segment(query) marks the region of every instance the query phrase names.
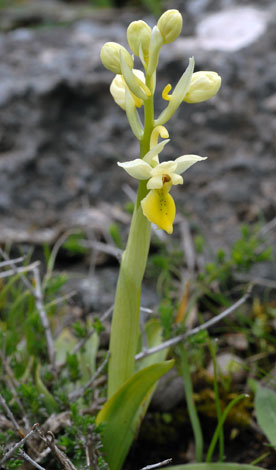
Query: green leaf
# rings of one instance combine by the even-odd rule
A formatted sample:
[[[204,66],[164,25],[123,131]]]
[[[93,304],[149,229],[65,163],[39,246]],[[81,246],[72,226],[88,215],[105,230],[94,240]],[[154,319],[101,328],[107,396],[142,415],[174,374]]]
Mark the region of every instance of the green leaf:
[[[178,465],[174,466],[166,467],[165,466],[166,470],[264,470],[259,467],[252,465],[248,464],[230,463],[197,463],[199,464],[194,464]]]
[[[276,435],[275,431],[276,427],[276,393],[269,389],[264,387],[259,386],[256,393],[255,398],[255,407],[257,419],[259,425],[270,442],[274,446],[276,446]]]
[[[175,364],[173,360],[152,365],[144,369],[139,371],[130,378],[105,404],[99,413],[96,422],[97,424],[104,423],[102,438],[106,458],[111,470],[120,470],[134,437],[136,428],[133,424],[137,414],[137,411],[147,397],[147,395],[157,380],[169,370]]]
[[[158,319],[150,319],[145,326],[145,332],[147,339],[147,348],[150,349],[161,344],[163,340],[162,331],[163,329]],[[154,354],[152,354],[138,361],[136,365],[137,370],[143,369],[148,366],[165,360],[168,353],[168,347]],[[139,345],[141,351],[142,344]],[[140,343],[142,342],[140,339]]]
[[[89,379],[95,372],[96,368],[96,357],[99,346],[99,335],[95,332],[86,342],[83,348],[79,354],[80,361],[79,359],[81,375],[80,384],[85,384]]]
[[[42,381],[40,375],[41,364],[39,363],[38,362],[35,373],[35,378],[37,389],[38,390],[41,395],[42,393],[44,403],[46,408],[49,413],[53,413],[58,411],[58,405],[52,394],[50,393]]]
[[[148,349],[157,346],[162,343],[163,339],[162,333],[163,329],[158,319],[150,319],[145,326],[145,332],[147,339],[147,345]],[[135,417],[133,420],[132,426],[135,431],[135,434],[137,434],[143,419],[146,413],[152,397],[158,384],[157,380],[148,393],[146,398],[138,409]],[[136,365],[137,371],[145,368],[151,365],[165,361],[168,353],[169,348],[167,348],[145,357],[137,362]],[[142,336],[139,341],[140,343],[140,351],[142,346]]]
[[[59,365],[63,364],[66,361],[67,353],[70,353],[72,351],[76,344],[76,340],[68,328],[64,328],[55,341],[56,359],[56,364]]]

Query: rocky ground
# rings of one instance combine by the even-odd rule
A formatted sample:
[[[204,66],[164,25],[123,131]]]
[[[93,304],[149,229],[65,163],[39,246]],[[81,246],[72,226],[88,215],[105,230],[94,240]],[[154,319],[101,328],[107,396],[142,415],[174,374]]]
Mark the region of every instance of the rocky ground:
[[[127,226],[128,217],[119,210],[129,197],[124,185],[135,185],[121,169],[117,167],[116,162],[136,158],[138,154],[138,144],[130,131],[124,112],[114,104],[109,92],[112,74],[104,69],[99,60],[100,48],[105,41],[117,41],[126,45],[125,30],[130,21],[141,18],[154,25],[154,18],[144,12],[131,10],[94,10],[51,1],[34,1],[17,8],[2,10],[0,24],[0,161],[0,242],[54,242],[59,234],[77,225],[84,225],[99,233],[114,220],[118,220]],[[183,35],[179,40],[163,49],[158,74],[159,91],[169,82],[174,84],[185,68],[189,57],[195,56],[197,70],[216,70],[222,77],[222,86],[218,95],[208,103],[182,106],[178,113],[168,125],[171,141],[163,155],[176,157],[184,153],[194,153],[208,157],[207,161],[193,167],[185,177],[185,186],[175,189],[178,210],[187,216],[192,226],[203,232],[212,247],[227,246],[238,236],[240,223],[257,221],[260,217],[267,222],[276,216],[275,156],[276,64],[276,6],[273,0],[262,1],[261,10],[258,1],[196,0],[188,2],[174,2],[167,7],[179,7],[184,17]],[[156,106],[157,112],[165,106],[160,99]]]

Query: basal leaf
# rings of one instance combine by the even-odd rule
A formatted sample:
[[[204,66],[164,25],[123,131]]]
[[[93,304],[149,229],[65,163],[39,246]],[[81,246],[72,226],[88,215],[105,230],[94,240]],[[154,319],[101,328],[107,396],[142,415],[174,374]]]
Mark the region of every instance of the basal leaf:
[[[196,463],[194,464],[177,465],[175,466],[166,467],[165,466],[166,470],[264,470],[259,467],[252,465],[248,464],[230,463]]]
[[[267,438],[273,446],[276,446],[276,393],[269,389],[264,387],[259,386],[256,393],[255,398],[255,407],[258,424],[259,424]]]
[[[134,422],[137,415],[137,411],[151,390],[156,381],[173,366],[174,361],[172,360],[152,365],[139,371],[130,378],[105,404],[99,413],[96,420],[97,424],[104,423],[103,433],[102,437],[104,448],[105,457],[109,465],[111,470],[120,470],[134,437],[136,429]]]

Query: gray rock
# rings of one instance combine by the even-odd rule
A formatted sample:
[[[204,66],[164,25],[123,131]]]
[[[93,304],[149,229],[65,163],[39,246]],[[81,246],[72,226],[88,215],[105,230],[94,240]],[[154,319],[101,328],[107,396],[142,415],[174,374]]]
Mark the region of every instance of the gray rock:
[[[54,226],[82,206],[84,198],[93,207],[101,201],[127,202],[121,186],[126,182],[136,188],[136,184],[115,163],[137,157],[138,148],[123,111],[115,105],[109,93],[109,86],[113,75],[102,67],[99,58],[100,48],[105,41],[118,41],[126,45],[125,29],[128,23],[140,17],[140,13],[128,11],[99,13],[86,18],[66,10],[73,23],[66,26],[32,29],[25,27],[0,35],[0,210],[5,219],[6,229],[17,221],[37,227]],[[215,247],[233,242],[238,235],[238,223],[255,221],[260,212],[269,219],[276,214],[275,185],[275,169],[276,122],[274,116],[276,53],[273,45],[276,39],[274,0],[264,2],[262,11],[258,11],[258,2],[233,2],[214,0],[198,0],[189,4],[184,12],[184,32],[182,38],[161,50],[158,91],[169,82],[175,84],[185,68],[189,56],[194,55],[196,59],[196,69],[215,70],[222,76],[222,88],[218,95],[209,102],[196,105],[183,105],[178,113],[168,125],[172,140],[163,155],[174,157],[187,153],[194,153],[208,156],[208,160],[192,168],[185,176],[185,186],[173,189],[179,209],[184,210],[207,236],[210,245]],[[229,19],[238,27],[240,18],[244,19],[243,35],[234,28],[228,28],[227,37],[222,31]],[[56,7],[44,15],[48,18],[59,18]],[[157,99],[156,114],[166,105]],[[213,36],[205,32],[211,28]]]
[[[161,411],[165,412],[169,411],[178,405],[185,397],[185,391],[184,387],[183,378],[179,375],[175,369],[172,369],[159,380],[158,385],[154,394],[151,401],[151,405]]]
[[[218,375],[221,375],[225,377],[230,377],[235,382],[239,383],[243,380],[246,375],[246,370],[244,361],[241,358],[234,354],[225,352],[225,353],[218,354],[216,359],[217,363]],[[214,372],[213,362],[211,361],[207,368],[208,373],[213,376]]]

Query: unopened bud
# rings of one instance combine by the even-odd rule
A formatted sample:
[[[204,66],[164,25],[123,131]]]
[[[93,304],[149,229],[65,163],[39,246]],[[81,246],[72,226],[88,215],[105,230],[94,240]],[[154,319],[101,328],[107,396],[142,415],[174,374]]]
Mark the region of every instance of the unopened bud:
[[[221,85],[221,78],[216,72],[206,71],[198,71],[200,72],[193,73],[188,91],[184,98],[184,101],[190,103],[199,103],[207,100],[215,95],[218,91]]]
[[[128,43],[131,49],[135,55],[139,57],[140,50],[140,46],[145,58],[147,58],[149,53],[149,46],[151,34],[152,30],[148,24],[141,20],[137,21],[131,22],[127,30],[127,37]]]
[[[124,110],[126,110],[125,97],[126,99],[126,88],[127,86],[123,76],[118,74],[117,74],[113,80],[112,81],[110,87],[110,91],[113,98],[116,103]],[[145,82],[145,78],[143,72],[139,70],[133,69],[133,73],[142,81]],[[141,107],[143,103],[143,101],[132,93],[131,94],[133,99],[136,107]]]
[[[127,50],[121,45],[117,43],[113,42],[108,42],[103,45],[100,54],[101,60],[104,66],[109,70],[116,74],[121,74],[120,55],[121,53],[124,59],[124,60],[132,70],[134,65],[133,60],[131,56]]]
[[[163,14],[161,16],[158,21],[157,25],[162,35],[165,44],[171,43],[171,42],[175,41],[180,34],[182,29],[182,22],[183,24],[182,16],[178,10],[172,9],[173,10],[168,10]]]

